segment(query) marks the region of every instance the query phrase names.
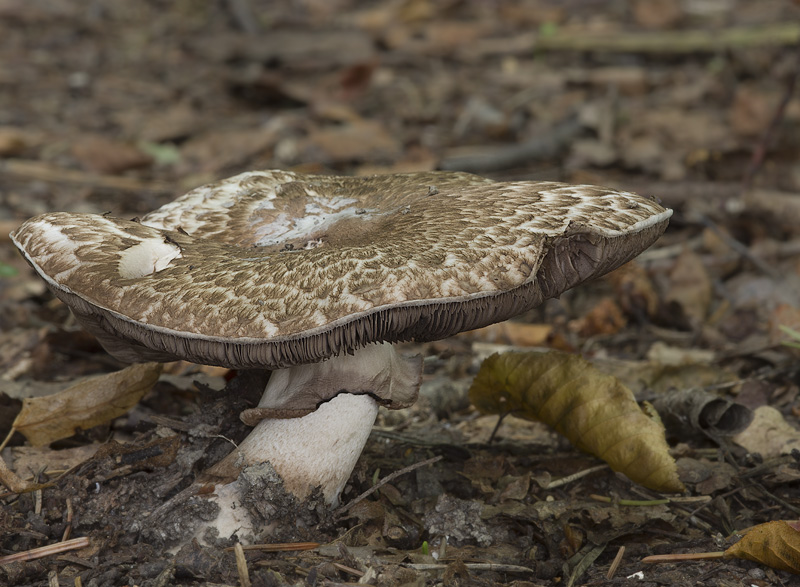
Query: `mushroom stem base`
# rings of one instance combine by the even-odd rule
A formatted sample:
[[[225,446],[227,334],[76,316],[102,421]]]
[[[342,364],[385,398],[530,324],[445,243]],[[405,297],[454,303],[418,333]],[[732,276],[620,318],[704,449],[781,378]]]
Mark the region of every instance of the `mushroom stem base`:
[[[249,435],[234,452],[212,469],[211,473],[218,473],[232,467],[236,471],[246,466],[268,461],[283,480],[286,489],[301,499],[307,497],[313,488],[319,486],[327,502],[334,507],[362,451],[377,415],[378,405],[371,396],[342,393],[319,407],[316,411],[301,418],[281,419],[265,419],[258,423]]]

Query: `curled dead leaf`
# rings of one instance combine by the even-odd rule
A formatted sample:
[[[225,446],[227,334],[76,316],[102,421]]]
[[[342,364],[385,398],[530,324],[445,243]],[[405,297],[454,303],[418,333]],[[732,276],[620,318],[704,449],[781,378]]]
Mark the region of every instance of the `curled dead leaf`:
[[[691,438],[714,438],[731,437],[745,430],[752,423],[754,416],[753,411],[745,406],[701,389],[691,387],[660,394],[652,403],[660,415],[667,430],[673,435],[684,441]]]
[[[483,413],[510,414],[544,422],[566,437],[576,448],[605,460],[615,471],[621,472],[637,483],[658,491],[679,492],[685,489],[678,477],[675,461],[669,454],[662,424],[644,414],[637,404],[631,391],[612,376],[604,374],[580,357],[559,352],[539,353],[538,352],[494,354],[485,360],[469,391],[471,402]]]
[[[158,379],[162,366],[157,363],[133,364],[120,371],[79,381],[63,391],[49,396],[24,399],[22,409],[14,421],[13,428],[22,433],[33,446],[43,446],[60,439],[72,436],[77,429],[87,429],[122,415],[137,403],[152,387]]]

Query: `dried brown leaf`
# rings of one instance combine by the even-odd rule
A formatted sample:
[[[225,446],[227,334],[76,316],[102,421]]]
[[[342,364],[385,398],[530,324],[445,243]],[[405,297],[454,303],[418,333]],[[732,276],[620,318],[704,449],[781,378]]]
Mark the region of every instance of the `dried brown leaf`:
[[[81,164],[84,169],[98,173],[115,175],[128,170],[148,167],[153,161],[152,157],[134,146],[128,144],[110,140],[101,136],[84,136],[76,139],[72,146],[73,155]]]
[[[651,318],[657,315],[660,302],[659,297],[651,278],[645,269],[634,261],[630,261],[609,274],[606,279],[612,284],[614,291],[614,298],[627,314],[641,318]]]
[[[614,299],[610,297],[604,297],[588,312],[580,318],[570,322],[569,328],[584,337],[601,336],[615,334],[625,327],[626,320],[620,307]]]
[[[534,324],[506,321],[463,333],[458,336],[473,340],[519,346],[547,346],[554,329],[550,324]]]
[[[161,365],[156,363],[134,364],[120,371],[79,381],[63,391],[53,395],[37,398],[28,398],[23,401],[23,408],[14,421],[13,427],[24,435],[33,446],[42,446],[59,439],[72,436],[76,429],[86,429],[108,421],[125,413],[138,402],[157,380],[161,371]]]
[[[616,471],[622,472],[634,481],[654,490],[672,492],[683,491],[684,487],[678,478],[675,461],[669,454],[662,424],[642,413],[630,390],[613,377],[602,373],[580,357],[559,352],[539,353],[497,353],[485,360],[470,390],[470,400],[481,412],[502,414],[509,413],[525,418],[544,422],[566,437],[577,448],[604,460]]]
[[[725,551],[725,558],[741,558],[764,564],[773,568],[793,573],[800,574],[800,532],[795,524],[784,521],[772,521],[753,527],[740,540]]]
[[[670,273],[670,288],[666,296],[666,301],[676,304],[692,327],[698,327],[705,321],[712,298],[712,281],[700,256],[686,248],[677,259]]]
[[[757,453],[766,459],[772,458],[785,454],[789,454],[800,447],[800,431],[785,420],[781,412],[770,406],[760,406],[754,412],[754,418],[746,429],[733,437],[733,441],[746,449],[751,453]]]

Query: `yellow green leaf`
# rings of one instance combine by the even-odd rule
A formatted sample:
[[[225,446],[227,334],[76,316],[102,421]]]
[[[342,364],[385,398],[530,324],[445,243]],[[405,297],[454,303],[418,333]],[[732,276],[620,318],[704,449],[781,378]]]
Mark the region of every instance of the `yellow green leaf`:
[[[612,376],[604,374],[580,357],[564,353],[517,352],[492,355],[485,360],[470,389],[470,400],[482,413],[509,414],[546,423],[567,438],[576,448],[605,460],[613,470],[624,473],[632,480],[654,490],[669,492],[681,492],[685,489],[678,477],[675,461],[669,454],[662,424],[641,411],[629,389]]]

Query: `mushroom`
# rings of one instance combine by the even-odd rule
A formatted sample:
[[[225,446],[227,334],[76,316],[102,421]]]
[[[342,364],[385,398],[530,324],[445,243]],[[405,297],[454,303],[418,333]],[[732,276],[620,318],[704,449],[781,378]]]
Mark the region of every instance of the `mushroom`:
[[[650,246],[665,231],[671,212],[649,198],[601,187],[543,182],[497,182],[464,173],[417,173],[364,177],[313,176],[281,171],[248,172],[195,190],[136,221],[90,214],[48,213],[26,221],[11,238],[52,290],[112,355],[126,362],[184,360],[233,368],[274,370],[258,407],[246,412],[243,419],[256,427],[232,454],[212,468],[211,473],[230,482],[244,466],[269,461],[291,491],[302,498],[319,485],[328,504],[335,505],[365,443],[380,404],[395,408],[413,404],[420,382],[420,359],[401,357],[390,342],[431,341],[513,317],[578,284],[613,270]]]

